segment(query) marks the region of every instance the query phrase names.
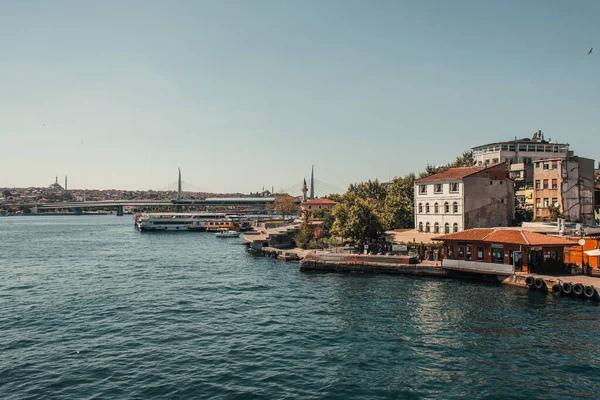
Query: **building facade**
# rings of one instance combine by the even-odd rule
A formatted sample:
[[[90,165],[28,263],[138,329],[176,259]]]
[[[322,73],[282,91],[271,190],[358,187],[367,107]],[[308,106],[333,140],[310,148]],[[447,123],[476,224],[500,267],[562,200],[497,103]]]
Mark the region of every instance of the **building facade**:
[[[442,264],[446,269],[454,269],[463,271],[484,272],[490,272],[509,275],[515,272],[538,272],[563,271],[565,250],[577,244],[565,237],[545,235],[522,230],[504,229],[473,229],[461,232],[433,238],[443,242],[444,254]]]
[[[309,200],[302,202],[301,207],[303,211],[312,212],[319,209],[324,209],[328,210],[333,208],[338,203],[332,200],[325,198],[318,198],[316,199]]]
[[[452,168],[447,171],[420,179],[415,182],[415,227],[419,232],[444,233],[458,232],[467,229],[510,225],[514,218],[514,183],[506,177],[506,164],[502,163],[491,166],[484,166]]]
[[[534,217],[539,219],[551,217],[551,207],[556,207],[568,221],[576,221],[591,225],[595,223],[594,208],[594,160],[575,156],[571,156],[564,158],[556,158],[537,161],[534,164]]]
[[[507,165],[520,164],[530,165],[536,160],[551,158],[562,158],[571,154],[569,151],[569,144],[552,143],[551,140],[545,140],[541,130],[535,133],[531,139],[526,138],[494,143],[473,147],[472,149],[477,165],[482,166],[505,162]]]
[[[509,177],[514,180],[517,199],[523,207],[532,209],[531,198],[527,198],[527,191],[533,190],[533,163],[537,160],[553,158],[564,158],[573,154],[569,150],[569,145],[565,143],[552,143],[551,139],[545,140],[543,133],[539,130],[533,134],[531,139],[527,138],[517,139],[510,141],[500,142],[483,145],[472,148],[475,160],[478,166],[483,166],[490,165],[501,162],[505,162],[509,167]]]

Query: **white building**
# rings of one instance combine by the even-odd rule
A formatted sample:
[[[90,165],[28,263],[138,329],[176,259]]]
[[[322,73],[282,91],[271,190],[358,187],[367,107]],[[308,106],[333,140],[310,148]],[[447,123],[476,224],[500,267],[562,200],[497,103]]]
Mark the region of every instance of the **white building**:
[[[455,168],[450,169],[444,172],[419,179],[415,183],[415,228],[421,232],[441,233],[459,232],[467,229],[503,226],[507,226],[511,224],[514,218],[514,182],[506,177],[506,164],[502,163],[490,166],[482,166]]]
[[[549,140],[545,140],[541,130],[534,133],[531,139],[527,138],[511,140],[512,141],[499,142],[478,146],[472,148],[474,157],[478,166],[486,166],[498,163],[531,165],[533,161],[537,160],[553,158],[563,158],[573,154],[569,150],[569,144],[553,143]],[[530,183],[532,177],[528,177]]]

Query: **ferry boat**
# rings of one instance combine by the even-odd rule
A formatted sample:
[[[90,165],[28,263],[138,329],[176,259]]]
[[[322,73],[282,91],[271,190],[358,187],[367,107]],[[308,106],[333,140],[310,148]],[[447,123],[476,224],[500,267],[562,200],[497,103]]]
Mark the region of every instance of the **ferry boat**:
[[[201,232],[210,231],[217,231],[220,229],[235,229],[239,228],[239,224],[232,220],[224,213],[146,213],[135,215],[135,226],[140,231],[197,231]]]

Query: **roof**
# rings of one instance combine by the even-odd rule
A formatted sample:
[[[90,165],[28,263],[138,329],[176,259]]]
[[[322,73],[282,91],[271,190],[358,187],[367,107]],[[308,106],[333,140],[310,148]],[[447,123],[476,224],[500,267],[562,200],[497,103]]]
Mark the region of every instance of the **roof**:
[[[537,141],[530,138],[520,138],[522,139],[504,141],[485,144],[477,146],[470,148],[474,150],[495,145],[502,145],[507,144],[507,145],[519,143],[517,144],[537,144],[544,145],[563,146],[567,146],[567,143],[557,143],[551,142],[547,140]]]
[[[460,180],[470,175],[495,167],[505,163],[499,163],[488,166],[481,166],[463,167],[451,168],[446,171],[436,174],[432,175],[416,180],[417,183],[421,183],[443,181],[453,181]]]
[[[476,228],[433,238],[433,240],[448,241],[473,241],[533,246],[571,246],[577,244],[564,237],[555,236],[551,236],[523,230],[506,229],[498,228]]]
[[[336,204],[338,203],[330,199],[324,198],[316,198],[318,199],[314,199],[308,200],[302,203],[303,205],[306,204]]]

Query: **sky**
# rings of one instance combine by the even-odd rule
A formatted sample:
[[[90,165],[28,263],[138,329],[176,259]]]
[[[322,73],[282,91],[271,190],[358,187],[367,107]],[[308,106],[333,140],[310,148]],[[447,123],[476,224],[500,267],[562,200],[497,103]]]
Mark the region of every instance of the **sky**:
[[[426,164],[445,164],[472,146],[530,136],[540,128],[547,138],[569,143],[575,154],[600,160],[600,1],[427,0],[411,1],[296,0],[194,1],[0,1],[0,187],[49,186],[58,174],[60,183],[68,175],[70,188],[162,189],[176,180],[179,167],[185,181],[212,192],[251,192],[274,186],[276,191],[291,187],[309,177],[312,164],[317,179],[339,187],[370,179],[384,180],[423,170]],[[598,51],[586,54],[593,45]]]

